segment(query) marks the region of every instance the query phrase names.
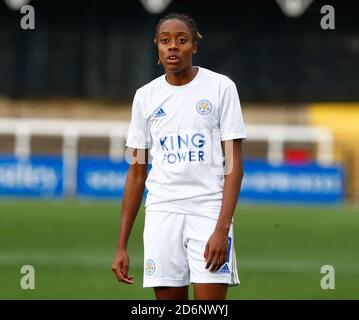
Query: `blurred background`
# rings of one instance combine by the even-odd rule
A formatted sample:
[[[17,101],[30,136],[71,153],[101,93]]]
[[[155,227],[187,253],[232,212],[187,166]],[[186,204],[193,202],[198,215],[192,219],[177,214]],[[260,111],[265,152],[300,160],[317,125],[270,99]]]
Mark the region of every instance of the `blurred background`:
[[[154,299],[152,289],[141,289],[143,262],[142,234],[144,211],[142,207],[130,239],[131,270],[137,283],[128,287],[117,283],[110,269],[115,248],[122,197],[128,166],[124,158],[126,136],[131,116],[131,105],[135,90],[163,73],[163,68],[157,65],[157,52],[153,42],[155,26],[160,18],[170,12],[186,13],[195,19],[203,37],[193,63],[228,76],[236,83],[240,97],[248,138],[244,144],[245,175],[235,215],[236,246],[241,286],[229,290],[229,299],[359,299],[359,256],[357,252],[359,217],[359,7],[358,1],[282,0],[259,1],[119,0],[79,0],[75,2],[58,1],[0,0],[0,299]],[[24,275],[19,271],[23,265],[32,265],[36,272],[36,289],[24,290],[19,283]],[[323,289],[321,267],[330,264],[335,270],[335,289]]]

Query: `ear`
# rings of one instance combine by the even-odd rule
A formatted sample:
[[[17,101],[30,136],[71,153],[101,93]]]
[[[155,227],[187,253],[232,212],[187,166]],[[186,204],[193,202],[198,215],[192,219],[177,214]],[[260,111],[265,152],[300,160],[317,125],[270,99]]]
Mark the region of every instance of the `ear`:
[[[197,52],[197,47],[198,49],[197,43],[193,43],[193,54],[196,54]]]

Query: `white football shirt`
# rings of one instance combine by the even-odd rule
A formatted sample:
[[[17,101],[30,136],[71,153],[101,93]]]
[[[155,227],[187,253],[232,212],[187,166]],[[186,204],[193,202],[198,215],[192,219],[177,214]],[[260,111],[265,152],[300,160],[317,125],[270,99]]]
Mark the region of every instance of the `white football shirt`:
[[[246,138],[240,102],[235,83],[226,76],[216,73],[204,68],[198,67],[198,71],[194,79],[187,84],[180,86],[173,86],[167,82],[165,75],[160,76],[137,90],[133,101],[131,122],[126,144],[127,148],[150,149],[152,167],[146,181],[148,192],[145,205],[147,211],[163,211],[203,215],[208,217],[217,218],[220,212],[224,185],[223,154],[220,141]]]

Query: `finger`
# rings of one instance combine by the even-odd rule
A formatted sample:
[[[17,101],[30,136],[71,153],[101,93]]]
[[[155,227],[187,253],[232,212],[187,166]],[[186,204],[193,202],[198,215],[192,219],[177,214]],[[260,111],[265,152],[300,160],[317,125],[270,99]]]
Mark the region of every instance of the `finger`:
[[[225,262],[226,261],[222,262],[224,260],[220,260],[220,261],[217,266],[216,271],[220,270],[224,264]]]
[[[213,253],[210,249],[209,251],[206,263],[206,269],[207,269],[211,266],[213,258]]]
[[[129,267],[130,266],[126,265],[122,267],[121,270],[121,271],[123,278],[127,280],[126,284],[127,283],[133,283],[133,281],[130,281],[134,278],[133,276],[129,276],[128,273]]]
[[[134,278],[133,276],[129,276],[125,275],[120,272],[120,276],[121,274],[119,281],[122,282],[126,283],[127,284],[132,284],[134,283],[133,278]]]
[[[129,276],[129,277],[123,279],[122,282],[126,283],[127,284],[133,284],[134,283],[134,279],[133,281],[134,277],[133,276]]]
[[[211,267],[210,270],[212,272],[216,272],[218,269],[218,263],[216,262],[214,262]]]
[[[112,267],[112,270],[115,274],[118,281],[123,282],[129,284],[130,284],[134,283],[133,278],[133,276],[128,277],[128,276],[123,274],[121,271],[120,267]]]
[[[121,272],[119,267],[112,267],[112,271],[113,271],[116,277],[119,281],[122,281],[123,277],[123,276]]]
[[[211,264],[210,271],[212,272],[216,270],[219,260],[218,253],[219,252],[215,252],[213,255],[212,262],[212,266]]]
[[[207,262],[208,252],[209,254],[209,247],[207,242],[204,253],[205,262]]]
[[[129,266],[127,265],[123,265],[120,269],[122,274],[126,277],[128,276],[128,272]]]
[[[227,250],[225,251],[223,251],[220,256],[218,270],[226,263],[227,259]]]
[[[129,284],[133,284],[134,283],[133,279],[135,278],[132,276],[128,276],[130,277],[123,276],[122,280],[119,281]]]
[[[216,272],[220,269],[221,269],[222,266],[224,262],[222,264],[223,259],[222,258],[222,254],[218,253],[213,257],[213,264],[211,270],[211,271]]]
[[[226,263],[227,259],[227,254],[225,251],[223,255],[222,253],[221,260],[220,258],[221,264],[220,265],[221,267]]]

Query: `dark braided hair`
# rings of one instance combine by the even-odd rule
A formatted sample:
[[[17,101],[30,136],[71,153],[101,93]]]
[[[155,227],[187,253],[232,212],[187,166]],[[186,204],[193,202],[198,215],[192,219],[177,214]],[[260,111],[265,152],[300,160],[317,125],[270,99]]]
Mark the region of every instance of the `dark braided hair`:
[[[202,39],[202,35],[200,34],[197,26],[195,20],[190,17],[184,14],[174,13],[170,13],[159,20],[158,24],[156,25],[155,32],[155,36],[154,41],[156,45],[157,43],[157,37],[159,29],[162,23],[168,20],[170,20],[174,19],[179,20],[185,23],[188,27],[191,30],[192,34],[193,43],[197,44],[200,38],[201,39]]]

